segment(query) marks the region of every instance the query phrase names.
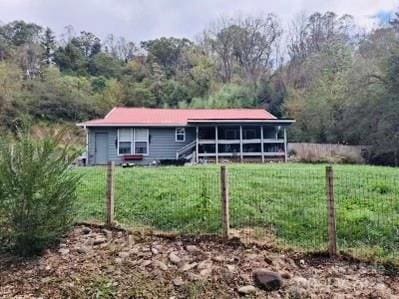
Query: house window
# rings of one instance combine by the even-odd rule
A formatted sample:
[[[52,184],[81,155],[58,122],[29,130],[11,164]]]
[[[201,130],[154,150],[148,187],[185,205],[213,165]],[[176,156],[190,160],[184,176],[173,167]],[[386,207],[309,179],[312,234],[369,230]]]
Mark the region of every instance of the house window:
[[[135,154],[139,154],[148,155],[148,154],[149,134],[148,129],[134,129]]]
[[[185,142],[185,128],[176,128],[175,135],[175,141],[178,142]]]
[[[121,155],[137,154],[148,155],[149,151],[149,134],[148,129],[118,129],[118,154]]]
[[[119,142],[119,153],[120,155],[131,154],[131,142]]]
[[[118,151],[119,155],[124,155],[133,153],[132,152],[132,130],[130,129],[119,129],[118,132]]]

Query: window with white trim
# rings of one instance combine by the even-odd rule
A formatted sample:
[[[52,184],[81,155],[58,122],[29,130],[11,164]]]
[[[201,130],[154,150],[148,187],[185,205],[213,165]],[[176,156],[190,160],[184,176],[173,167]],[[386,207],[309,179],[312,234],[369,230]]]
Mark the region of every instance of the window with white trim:
[[[185,132],[185,128],[176,128],[175,133],[175,141],[178,142],[185,142],[185,137],[186,139]]]
[[[126,129],[122,128],[118,130],[118,154],[121,155],[137,154],[148,155],[149,151],[149,129]]]
[[[118,154],[120,155],[124,155],[131,154],[132,152],[132,130],[130,129],[119,129],[118,132]]]
[[[147,155],[148,153],[149,138],[149,134],[148,129],[135,129],[134,132],[134,138],[135,146],[134,148],[135,154],[140,154]]]

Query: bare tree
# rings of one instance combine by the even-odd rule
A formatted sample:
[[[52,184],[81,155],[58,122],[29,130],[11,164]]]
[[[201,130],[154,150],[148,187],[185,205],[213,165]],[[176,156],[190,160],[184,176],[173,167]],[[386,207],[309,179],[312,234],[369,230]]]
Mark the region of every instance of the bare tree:
[[[123,37],[116,38],[113,34],[109,34],[106,39],[103,45],[104,45],[105,51],[110,54],[115,58],[120,59],[126,62],[132,60],[136,55],[138,51],[137,47],[134,43],[130,41],[125,41],[127,40]]]
[[[76,32],[73,26],[72,25],[68,25],[64,27],[64,31],[61,35],[60,40],[60,44],[64,46],[70,42],[76,36]]]
[[[230,82],[235,71],[237,69],[245,76],[246,80],[256,85],[259,78],[271,69],[271,58],[274,45],[282,33],[281,27],[276,17],[272,14],[267,14],[261,17],[231,18],[221,18],[218,22],[213,25],[211,29],[205,32],[204,42],[207,49],[211,51],[216,57],[219,63],[219,68],[223,82]]]
[[[248,81],[256,85],[258,79],[273,67],[270,60],[274,46],[282,33],[282,30],[275,16],[271,14],[265,15],[267,16],[255,18],[249,17],[243,20],[238,20],[238,25],[235,30],[236,36],[234,40],[234,55],[237,59],[239,64],[243,69]]]
[[[296,16],[289,26],[288,33],[288,39],[287,44],[288,54],[292,63],[297,63],[295,62],[301,61],[306,58],[307,54],[307,45],[306,41],[307,37],[307,21],[308,17],[302,12]]]
[[[216,61],[217,59],[219,67],[219,72],[221,76],[223,82],[230,82],[232,77],[234,61],[234,34],[231,28],[231,21],[225,18],[220,18],[216,23],[212,24],[210,29],[204,32],[203,47],[207,50],[208,54],[216,56]]]

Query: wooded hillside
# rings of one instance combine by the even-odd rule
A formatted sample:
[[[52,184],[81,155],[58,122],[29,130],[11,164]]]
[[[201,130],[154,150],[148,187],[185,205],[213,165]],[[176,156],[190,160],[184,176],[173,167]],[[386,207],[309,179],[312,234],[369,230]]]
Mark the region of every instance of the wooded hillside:
[[[12,131],[19,119],[29,116],[35,121],[58,122],[74,122],[102,116],[113,106],[180,107],[264,107],[277,116],[294,118],[298,121],[289,134],[291,141],[371,145],[373,151],[371,161],[398,165],[399,139],[399,14],[389,23],[370,31],[358,27],[350,15],[339,16],[331,12],[298,16],[286,30],[276,16],[269,14],[259,17],[221,18],[205,29],[195,41],[184,38],[162,37],[137,43],[112,35],[102,40],[92,33],[84,31],[77,33],[68,25],[61,37],[57,39],[52,29],[21,21],[0,25],[0,125],[5,132]]]

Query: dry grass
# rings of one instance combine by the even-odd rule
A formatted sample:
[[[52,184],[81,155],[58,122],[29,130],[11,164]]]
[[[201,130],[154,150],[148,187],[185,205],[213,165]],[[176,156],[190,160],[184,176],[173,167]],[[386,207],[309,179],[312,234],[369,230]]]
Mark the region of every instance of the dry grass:
[[[359,146],[353,146],[337,144],[327,144],[305,143],[292,143],[288,146],[289,150],[290,160],[297,162],[320,163],[335,163],[358,164],[362,164],[365,162],[362,156],[362,149],[365,147]]]

